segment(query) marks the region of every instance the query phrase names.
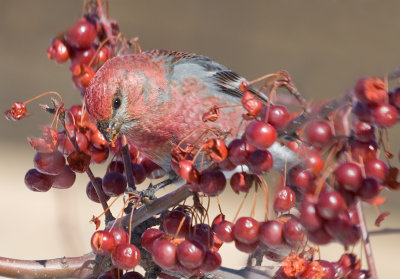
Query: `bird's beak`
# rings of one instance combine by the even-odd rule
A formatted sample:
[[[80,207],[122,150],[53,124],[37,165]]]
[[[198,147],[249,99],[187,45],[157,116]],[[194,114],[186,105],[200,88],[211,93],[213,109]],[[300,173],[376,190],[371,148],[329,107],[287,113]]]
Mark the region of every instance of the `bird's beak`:
[[[97,121],[97,127],[99,130],[103,135],[107,142],[113,144],[117,138],[120,132],[120,127],[121,125],[111,120],[100,120],[102,121]]]

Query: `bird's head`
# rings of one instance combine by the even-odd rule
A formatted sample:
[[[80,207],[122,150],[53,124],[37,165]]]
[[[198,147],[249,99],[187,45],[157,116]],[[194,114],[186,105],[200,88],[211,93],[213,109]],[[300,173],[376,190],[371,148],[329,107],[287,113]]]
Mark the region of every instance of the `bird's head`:
[[[137,118],[140,113],[140,109],[136,109],[135,104],[140,98],[143,82],[132,69],[132,64],[135,60],[133,56],[120,56],[109,60],[97,71],[86,91],[85,96],[85,102],[86,108],[90,116],[96,120],[98,128],[108,142],[114,142],[120,133],[126,131],[132,127]]]

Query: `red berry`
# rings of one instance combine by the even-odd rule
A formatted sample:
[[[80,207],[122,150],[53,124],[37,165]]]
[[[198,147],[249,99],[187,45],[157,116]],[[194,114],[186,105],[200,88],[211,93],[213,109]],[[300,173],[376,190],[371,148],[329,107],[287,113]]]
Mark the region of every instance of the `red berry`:
[[[82,109],[82,106],[78,105],[73,105],[68,109],[68,113],[67,113],[69,121],[69,123],[79,125],[84,124],[89,121],[89,117],[86,111]]]
[[[308,240],[318,245],[323,245],[328,243],[331,242],[332,238],[325,230],[324,228],[321,228],[313,231],[309,231],[308,234]]]
[[[145,169],[142,164],[138,164],[134,163],[132,165],[132,170],[134,178],[135,185],[138,185],[145,181],[147,174]]]
[[[164,170],[158,165],[149,159],[145,157],[139,157],[137,161],[137,163],[141,164],[145,169],[147,174],[147,177],[151,179],[157,179],[162,177],[166,174]],[[133,158],[133,156],[130,157]]]
[[[91,241],[91,246],[94,253],[98,255],[109,255],[115,248],[115,240],[111,232],[105,231],[100,230],[95,232],[92,236]]]
[[[354,130],[355,136],[357,140],[364,141],[374,140],[375,138],[375,128],[372,124],[365,122],[360,121],[355,125]]]
[[[317,214],[316,203],[316,202],[312,194],[306,194],[303,198],[303,200],[300,206],[300,220],[303,225],[307,230],[312,231],[319,229],[322,225],[323,221],[321,217]]]
[[[209,250],[207,251],[206,251],[204,260],[201,266],[200,267],[201,271],[208,273],[216,270],[221,266],[222,260],[221,256],[217,251],[213,251]]]
[[[92,44],[97,35],[97,33],[96,29],[93,24],[89,22],[86,19],[82,18],[77,21],[71,26],[69,28],[65,33],[64,36],[65,41],[71,46],[78,48],[89,48]]]
[[[95,71],[90,67],[84,64],[73,64],[70,68],[70,69],[72,73],[72,79],[76,88],[79,90],[84,90],[89,84],[95,73]]]
[[[178,239],[186,236],[189,232],[191,225],[191,217],[187,214],[184,212],[180,210],[173,210],[169,212],[164,216],[163,224],[163,228],[166,233],[171,235],[173,236],[177,235]],[[177,233],[178,228],[179,228],[179,232]]]
[[[35,156],[34,157],[34,165],[37,170],[45,174],[55,175],[61,173],[64,169],[66,161],[62,153],[58,151],[56,151],[52,153],[42,153],[36,152]]]
[[[203,244],[207,249],[211,249],[214,245],[214,233],[208,224],[200,223],[199,223],[192,228],[192,233],[191,235],[187,235],[186,238],[190,240],[195,240]]]
[[[206,195],[213,196],[220,195],[218,194],[222,193],[225,188],[226,184],[226,179],[224,174],[220,171],[206,171],[201,174],[199,182],[199,187],[202,192]]]
[[[102,163],[107,160],[107,159],[109,155],[109,149],[106,147],[100,148],[102,149],[97,148],[93,145],[89,145],[87,152],[88,156],[89,154],[91,158],[91,163],[99,164]]]
[[[274,220],[270,220],[272,221],[268,221],[261,223],[259,231],[259,240],[264,244],[272,248],[280,246],[283,242],[283,225],[281,222]]]
[[[277,135],[277,133],[274,127],[270,124],[261,121],[255,120],[251,122],[250,122],[247,127],[245,133],[246,138],[249,143],[260,149],[265,149],[269,147],[275,142]]]
[[[60,189],[65,189],[69,188],[74,184],[76,176],[75,172],[72,171],[68,165],[65,165],[64,169],[58,174],[54,176],[53,181],[52,187]]]
[[[322,170],[324,166],[324,161],[322,157],[318,152],[311,150],[308,151],[303,151],[305,152],[300,155],[303,155],[305,159],[305,164],[309,167],[313,174],[319,174]]]
[[[240,217],[236,222],[233,228],[233,237],[237,240],[243,243],[247,244],[251,244],[257,242],[258,240],[259,225],[258,221],[250,217]]]
[[[146,278],[139,273],[134,271],[129,271],[131,272],[127,272],[121,277],[119,278],[123,279],[144,279]]]
[[[341,164],[340,164],[335,171],[335,176],[338,183],[347,190],[349,191],[356,192],[360,186],[360,185],[362,178],[362,174],[361,169],[357,164],[350,162],[346,162]]]
[[[58,63],[63,63],[67,61],[69,57],[69,54],[67,46],[59,39],[54,39],[51,44],[47,49],[47,54],[48,58],[54,60]]]
[[[388,173],[388,168],[387,164],[383,161],[378,159],[371,159],[364,163],[365,172],[368,177],[372,177],[376,179],[377,179],[378,182],[383,182]]]
[[[199,180],[199,173],[197,169],[195,167],[192,161],[188,160],[183,160],[179,161],[179,171],[178,175],[179,175],[189,183],[192,183],[197,184]]]
[[[11,109],[7,110],[5,113],[5,115],[6,119],[11,120],[19,120],[23,118],[27,115],[27,110],[25,104],[21,102],[17,102],[12,105]]]
[[[375,159],[377,156],[377,151],[379,147],[377,143],[373,140],[366,142],[359,141],[355,140],[354,140],[350,142],[350,147],[352,155],[353,160],[358,161],[360,161],[360,157],[364,161],[369,161],[367,160]]]
[[[258,150],[253,151],[248,158],[248,165],[251,171],[252,171],[257,174],[270,170],[273,166],[273,158],[271,153],[267,150],[262,150],[256,149]]]
[[[235,139],[229,144],[228,148],[229,152],[228,153],[228,157],[230,161],[231,162],[235,165],[242,165],[247,163],[247,159],[251,152],[255,150],[255,148],[244,140],[242,139]]]
[[[372,107],[372,115],[375,123],[379,126],[384,128],[388,128],[394,125],[397,121],[397,117],[398,117],[396,108],[388,104],[379,104]]]
[[[177,246],[171,242],[167,240],[161,238],[154,241],[152,249],[153,253],[152,254],[152,258],[154,262],[158,265],[163,268],[168,268],[166,269],[173,267],[177,262]]]
[[[124,163],[121,161],[114,161],[110,162],[110,163],[107,168],[107,172],[118,172],[122,174],[124,173]]]
[[[115,227],[111,229],[110,232],[113,236],[115,241],[115,245],[124,244],[126,244],[130,242],[128,233],[123,229],[121,228]]]
[[[127,186],[127,182],[125,176],[118,172],[109,172],[103,177],[102,182],[102,188],[104,192],[105,193],[110,196],[117,196],[123,193],[124,193],[125,190]]]
[[[294,168],[290,170],[289,178],[290,180],[290,184],[296,187],[302,192],[305,192],[310,186],[314,178],[312,173],[308,170],[307,170],[300,168]]]
[[[116,246],[114,251],[112,253],[111,257],[113,265],[120,269],[124,269],[128,270],[131,269],[135,267],[139,264],[140,260],[140,251],[135,245],[127,243],[123,243]]]
[[[100,201],[96,191],[91,181],[87,184],[86,191],[86,193],[89,199],[97,203],[100,203]],[[110,197],[103,192],[102,187],[102,179],[98,177],[95,178],[95,179],[100,188],[100,192],[101,190],[107,201]]]
[[[94,56],[96,52],[96,49],[93,47],[89,47],[91,48],[83,49],[73,49],[71,52],[71,64],[82,64],[89,65]]]
[[[288,187],[284,186],[286,187],[283,187],[277,192],[273,207],[276,212],[282,212],[289,211],[294,205],[296,201],[296,196],[293,190]]]
[[[40,172],[35,169],[29,169],[25,176],[25,184],[30,190],[38,192],[44,192],[49,191],[51,187],[53,182],[53,176],[47,175]]]
[[[232,242],[234,239],[233,234],[233,230],[234,224],[231,222],[225,220],[215,226],[214,231],[216,235],[221,241],[226,242]]]
[[[300,222],[293,218],[289,220],[283,225],[283,235],[286,242],[293,246],[297,246],[302,243],[305,238],[305,231],[303,227]]]
[[[322,192],[319,196],[317,204],[317,208],[318,214],[322,217],[326,219],[334,219],[339,213],[341,211],[345,209],[345,202],[343,198],[339,193],[335,191],[330,191],[332,192]]]
[[[234,174],[233,175],[230,180],[230,184],[235,193],[244,192],[246,192],[247,193],[251,187],[253,183],[253,175],[249,174],[245,172],[238,172]]]
[[[267,111],[268,113],[268,123],[269,123],[275,127],[275,128],[280,129],[284,128],[290,120],[290,116],[288,111],[287,108],[281,105],[271,105],[270,107],[266,106],[264,107],[262,113],[261,111],[262,121],[266,122],[267,116]]]
[[[184,240],[184,241],[180,243],[177,247],[177,256],[179,263],[183,265],[184,267],[192,269],[195,268],[199,267],[202,263],[204,259],[206,251],[205,247],[200,243],[196,241]]]
[[[237,249],[242,252],[246,253],[250,253],[254,252],[256,248],[257,248],[259,244],[258,241],[250,244],[241,242],[242,241],[236,240],[235,241],[235,245],[236,249]]]
[[[141,246],[147,251],[151,253],[153,253],[152,247],[155,240],[159,239],[163,234],[163,231],[154,228],[150,228],[143,232],[143,233],[141,237]]]
[[[361,185],[358,190],[357,193],[358,196],[365,200],[371,199],[377,196],[378,196],[379,192],[380,192],[379,185],[378,181],[375,178],[369,177],[362,181]]]
[[[333,135],[332,129],[330,123],[324,120],[315,120],[310,123],[306,126],[305,131],[306,140],[311,144],[320,147],[322,147],[328,143],[331,139]]]

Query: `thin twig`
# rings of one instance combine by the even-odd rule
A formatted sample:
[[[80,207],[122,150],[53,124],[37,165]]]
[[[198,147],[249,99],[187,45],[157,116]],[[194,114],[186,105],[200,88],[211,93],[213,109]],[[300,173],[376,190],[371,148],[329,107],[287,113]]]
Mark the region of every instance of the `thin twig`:
[[[372,249],[369,237],[369,235],[363,211],[361,201],[359,201],[356,206],[357,210],[358,217],[360,221],[360,227],[362,236],[362,240],[363,240],[366,257],[369,269],[370,274],[372,279],[377,279],[377,272],[376,270],[374,258],[372,253]]]

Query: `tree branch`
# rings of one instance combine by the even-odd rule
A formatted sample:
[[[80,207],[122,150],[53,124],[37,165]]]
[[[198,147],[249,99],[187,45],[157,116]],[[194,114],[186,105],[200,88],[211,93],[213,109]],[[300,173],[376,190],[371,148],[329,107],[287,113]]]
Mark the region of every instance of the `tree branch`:
[[[92,252],[79,257],[60,258],[45,260],[22,260],[0,257],[0,275],[2,276],[14,278],[82,278],[87,275],[92,273],[94,264],[95,255]]]

